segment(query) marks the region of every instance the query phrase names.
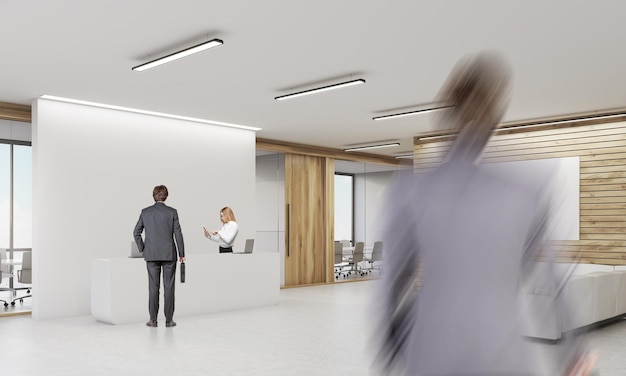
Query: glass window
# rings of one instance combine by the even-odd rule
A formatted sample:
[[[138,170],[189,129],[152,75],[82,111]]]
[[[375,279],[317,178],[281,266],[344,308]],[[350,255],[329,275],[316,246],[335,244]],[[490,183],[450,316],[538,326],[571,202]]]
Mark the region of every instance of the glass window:
[[[353,201],[353,182],[354,178],[353,175],[341,174],[335,174],[335,184],[334,188],[335,192],[334,209],[335,213],[334,218],[334,240],[348,240],[352,241],[353,235]]]
[[[10,155],[11,145],[7,144],[0,144],[0,248],[10,248],[10,168],[10,162],[11,164]]]
[[[14,145],[13,166],[13,221],[14,231],[13,248],[32,248],[32,149],[30,146]]]

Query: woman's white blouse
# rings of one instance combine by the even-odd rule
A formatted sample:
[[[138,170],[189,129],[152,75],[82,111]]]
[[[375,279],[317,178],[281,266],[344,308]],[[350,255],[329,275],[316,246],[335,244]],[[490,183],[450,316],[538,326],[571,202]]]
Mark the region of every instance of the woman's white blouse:
[[[218,242],[220,246],[225,248],[232,247],[234,243],[236,237],[238,233],[238,224],[234,221],[229,221],[223,225],[216,235],[209,234],[208,238],[213,241]]]

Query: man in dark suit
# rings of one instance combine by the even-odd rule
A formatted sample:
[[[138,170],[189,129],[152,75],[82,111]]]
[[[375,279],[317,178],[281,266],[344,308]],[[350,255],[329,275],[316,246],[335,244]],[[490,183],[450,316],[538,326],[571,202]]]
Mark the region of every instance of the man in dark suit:
[[[172,327],[177,324],[173,321],[174,305],[174,298],[177,252],[181,263],[185,261],[184,245],[182,233],[177,211],[176,209],[166,206],[164,202],[168,196],[168,191],[165,185],[158,185],[153,190],[154,205],[143,209],[134,230],[134,237],[139,250],[143,255],[147,265],[149,281],[149,308],[150,320],[145,324],[150,327],[156,327],[159,307],[159,295],[161,271],[163,275],[164,297],[164,310],[166,321],[166,327]],[[142,233],[145,228],[145,243],[142,237]]]

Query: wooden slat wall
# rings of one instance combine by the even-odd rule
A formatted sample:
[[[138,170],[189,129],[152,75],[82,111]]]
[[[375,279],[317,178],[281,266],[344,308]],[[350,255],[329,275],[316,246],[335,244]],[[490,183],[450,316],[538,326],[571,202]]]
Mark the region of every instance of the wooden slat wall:
[[[27,105],[22,105],[4,102],[0,102],[0,119],[10,120],[15,121],[26,122],[30,123],[32,119],[31,116],[31,107]]]
[[[555,241],[553,246],[559,255],[559,261],[578,261],[586,263],[617,265],[626,265],[626,122],[615,122],[564,128],[548,129],[509,134],[496,134],[489,143],[484,155],[484,163],[494,162],[527,160],[579,156],[580,160],[580,241]],[[451,141],[421,141],[416,138],[414,149],[414,166],[417,173],[424,171],[439,165],[449,146]]]

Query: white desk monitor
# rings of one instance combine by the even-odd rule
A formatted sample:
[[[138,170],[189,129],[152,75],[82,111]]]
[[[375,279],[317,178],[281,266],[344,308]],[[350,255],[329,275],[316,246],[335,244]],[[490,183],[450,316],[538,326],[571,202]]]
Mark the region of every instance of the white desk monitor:
[[[248,254],[252,253],[254,246],[254,239],[246,239],[245,247],[243,252],[233,252],[236,254]]]

